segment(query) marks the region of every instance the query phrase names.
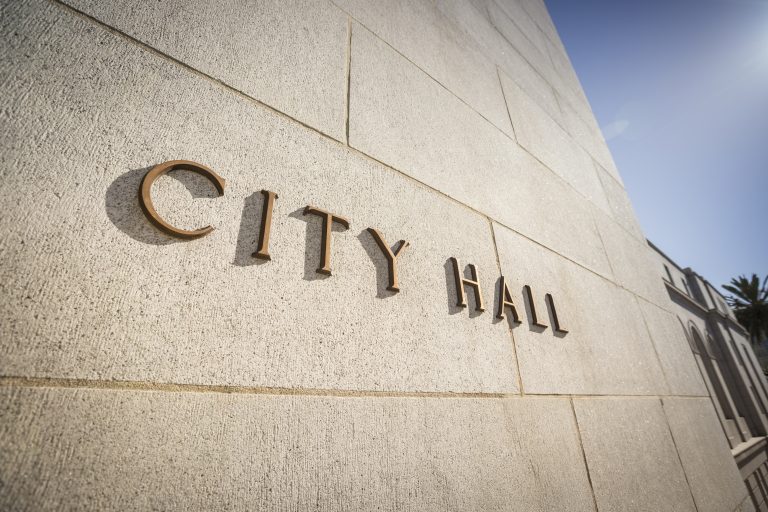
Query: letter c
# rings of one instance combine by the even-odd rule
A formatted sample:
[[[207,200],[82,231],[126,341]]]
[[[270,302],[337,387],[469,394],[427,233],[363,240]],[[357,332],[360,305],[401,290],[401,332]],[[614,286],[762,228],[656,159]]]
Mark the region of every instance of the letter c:
[[[143,178],[139,190],[139,204],[150,222],[166,234],[183,239],[194,239],[202,237],[213,231],[214,227],[208,226],[193,230],[185,230],[174,227],[163,220],[154,208],[151,197],[151,188],[156,179],[172,170],[187,170],[197,173],[209,180],[216,188],[220,195],[224,194],[225,180],[208,167],[195,162],[184,160],[175,160],[162,163],[151,169]]]

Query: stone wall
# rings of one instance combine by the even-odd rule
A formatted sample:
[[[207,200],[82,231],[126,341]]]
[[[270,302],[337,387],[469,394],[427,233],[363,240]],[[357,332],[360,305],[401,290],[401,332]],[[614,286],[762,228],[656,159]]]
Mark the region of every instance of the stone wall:
[[[579,83],[542,0],[410,1],[140,1],[1,1],[2,211],[0,227],[0,510],[309,510],[738,511],[747,496],[683,333],[672,329],[671,302]],[[138,206],[137,192],[142,175],[159,163],[179,158],[207,165],[227,181],[223,197],[195,173],[177,172],[158,179],[152,194],[160,215],[179,227],[214,226],[212,234],[192,242],[171,238],[151,226]],[[350,226],[332,228],[331,276],[318,275],[322,219],[303,214],[309,204],[347,218]],[[459,308],[451,258],[476,269],[486,312],[476,310],[477,294],[468,288],[468,308]],[[409,242],[398,259],[400,293],[387,291],[387,260],[367,229],[373,227],[391,244]],[[268,262],[253,258],[262,221],[263,189],[276,192]],[[521,322],[495,317],[504,276]],[[556,332],[547,293],[552,295],[564,332]],[[546,327],[532,325],[532,307]]]

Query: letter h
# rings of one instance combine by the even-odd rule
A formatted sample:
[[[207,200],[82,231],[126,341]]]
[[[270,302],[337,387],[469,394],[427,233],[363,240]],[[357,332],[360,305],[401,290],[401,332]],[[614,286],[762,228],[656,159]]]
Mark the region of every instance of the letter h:
[[[454,272],[457,294],[457,306],[462,307],[467,307],[465,285],[473,288],[475,293],[476,303],[475,309],[480,312],[484,311],[483,298],[476,269],[473,264],[468,264],[472,278],[470,279],[464,277],[457,258],[451,257]]]

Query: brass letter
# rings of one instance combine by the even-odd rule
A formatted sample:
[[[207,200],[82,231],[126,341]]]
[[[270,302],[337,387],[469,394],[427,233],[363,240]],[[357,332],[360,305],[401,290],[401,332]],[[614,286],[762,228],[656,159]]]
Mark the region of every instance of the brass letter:
[[[538,322],[535,306],[530,286],[526,285],[523,288],[530,310],[530,321],[532,325],[539,327],[546,328],[547,326]]]
[[[554,331],[564,334],[568,334],[568,330],[564,329],[561,325],[556,311],[553,299],[551,294],[547,293],[545,296],[546,301],[551,312],[554,325]]]
[[[504,276],[500,276],[500,283],[499,300],[496,317],[503,320],[505,317],[504,311],[505,307],[509,307],[511,312],[513,321],[516,323],[521,323],[515,306],[512,299],[511,294],[505,282]]]
[[[172,236],[185,239],[194,239],[202,237],[211,232],[213,228],[209,226],[190,231],[177,228],[164,221],[158,214],[153,205],[151,197],[151,187],[156,179],[172,170],[187,170],[200,174],[211,182],[216,188],[220,195],[224,194],[225,180],[207,167],[191,161],[182,160],[166,161],[154,167],[143,177],[139,190],[139,204],[150,222],[163,232]]]
[[[337,216],[329,212],[307,205],[304,210],[304,215],[310,214],[322,217],[323,221],[323,228],[321,242],[321,265],[315,272],[327,275],[331,275],[330,261],[331,245],[331,239],[332,223],[336,222],[349,229],[349,221],[343,217]]]
[[[464,285],[468,285],[474,289],[476,297],[476,305],[475,309],[478,311],[484,311],[483,300],[477,272],[475,266],[472,264],[468,264],[472,278],[472,279],[464,278],[460,269],[459,263],[457,259],[451,256],[451,260],[453,264],[455,280],[458,298],[457,302],[457,306],[462,307],[467,307]]]
[[[274,204],[274,200],[278,198],[277,194],[271,191],[265,190],[261,190],[261,192],[264,197],[264,201],[258,249],[252,256],[256,258],[267,260],[271,260],[271,257],[269,253],[269,243],[273,208]]]
[[[389,284],[387,290],[395,292],[399,292],[399,288],[397,268],[397,259],[404,248],[410,244],[404,240],[399,240],[399,246],[395,252],[393,253],[389,246],[380,233],[375,228],[366,228],[373,237],[379,247],[387,259],[388,263]]]

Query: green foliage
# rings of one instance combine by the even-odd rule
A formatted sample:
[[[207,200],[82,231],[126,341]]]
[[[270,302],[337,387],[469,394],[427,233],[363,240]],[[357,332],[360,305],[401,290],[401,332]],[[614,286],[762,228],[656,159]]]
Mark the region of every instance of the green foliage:
[[[751,343],[758,344],[768,337],[768,286],[768,275],[763,281],[761,286],[759,278],[754,273],[749,280],[746,276],[731,279],[730,285],[723,285],[723,288],[732,294],[727,299],[729,304],[733,309],[737,320],[749,331]]]

